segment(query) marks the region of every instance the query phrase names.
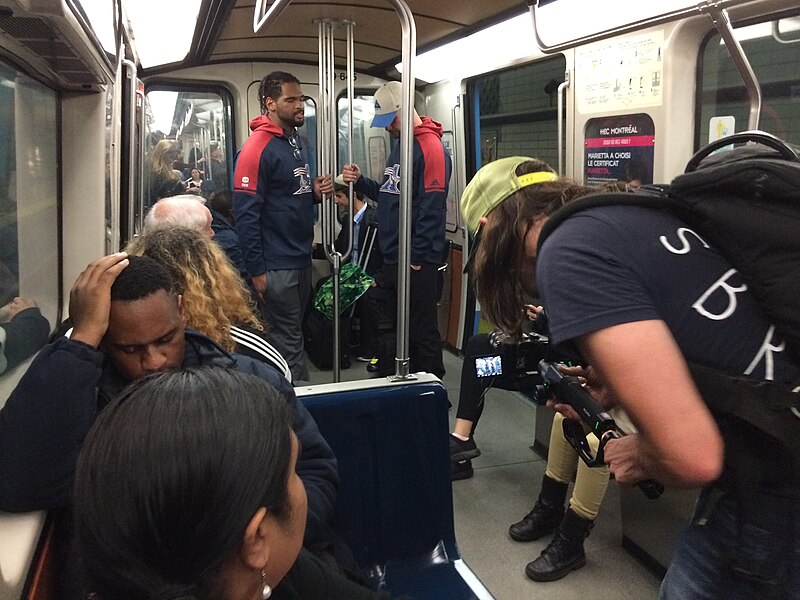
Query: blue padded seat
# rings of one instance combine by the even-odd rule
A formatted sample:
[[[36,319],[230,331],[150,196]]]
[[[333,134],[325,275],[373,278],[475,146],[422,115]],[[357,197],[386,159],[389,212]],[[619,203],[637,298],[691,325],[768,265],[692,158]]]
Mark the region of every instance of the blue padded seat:
[[[393,595],[406,594],[417,600],[492,598],[459,557],[454,533],[448,438],[448,411],[447,392],[436,377],[422,374],[416,382],[390,383],[386,379],[334,384],[297,389],[298,395],[314,417],[321,431],[338,458],[341,483],[334,526],[351,548],[363,572],[377,587],[390,590]]]

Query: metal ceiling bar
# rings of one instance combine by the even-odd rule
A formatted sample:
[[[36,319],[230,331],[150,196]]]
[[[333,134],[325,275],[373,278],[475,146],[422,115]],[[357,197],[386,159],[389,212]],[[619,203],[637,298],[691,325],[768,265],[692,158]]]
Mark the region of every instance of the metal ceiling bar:
[[[697,16],[709,11],[711,7],[722,9],[753,2],[755,0],[706,0],[697,4],[665,13],[584,36],[579,38],[556,44],[548,45],[541,39],[537,25],[537,7],[540,0],[526,0],[533,22],[534,36],[538,47],[545,54],[555,54],[582,45],[599,41],[622,34],[636,31],[693,16]]]

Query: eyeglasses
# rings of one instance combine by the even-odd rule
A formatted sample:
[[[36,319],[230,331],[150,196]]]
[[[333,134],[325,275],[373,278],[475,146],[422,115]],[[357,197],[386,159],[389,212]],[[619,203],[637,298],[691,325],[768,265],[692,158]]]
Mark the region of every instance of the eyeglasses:
[[[288,136],[287,139],[289,143],[293,149],[293,155],[296,160],[302,160],[301,149],[302,149],[299,143],[298,137],[295,133],[294,135]]]

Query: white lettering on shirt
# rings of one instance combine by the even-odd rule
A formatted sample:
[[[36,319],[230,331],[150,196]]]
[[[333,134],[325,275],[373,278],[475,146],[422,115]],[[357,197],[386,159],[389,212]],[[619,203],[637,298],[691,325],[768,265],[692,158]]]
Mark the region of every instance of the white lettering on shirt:
[[[773,337],[775,329],[774,325],[770,325],[764,340],[758,352],[743,374],[750,375],[763,357],[765,365],[765,374],[764,379],[772,381],[774,378],[774,365],[773,352],[782,352],[785,348],[785,343],[782,339],[776,346],[773,342]]]
[[[295,178],[299,178],[299,186],[293,195],[299,195],[308,193],[313,191],[312,188],[309,174],[310,170],[308,164],[307,164],[302,167],[295,168],[293,171]]]
[[[725,282],[727,279],[737,272],[736,269],[729,269],[726,273],[707,289],[703,294],[692,306],[697,312],[709,319],[719,321],[726,319],[735,312],[737,304],[736,298],[736,294],[747,290],[747,285],[743,283],[737,288]],[[705,309],[703,305],[708,298],[719,288],[723,289],[727,295],[729,300],[727,308],[721,314],[714,314]]]
[[[663,246],[669,251],[675,254],[686,254],[692,249],[686,235],[687,233],[691,233],[693,235],[702,243],[705,248],[709,248],[709,246],[700,235],[688,228],[680,227],[676,233],[682,244],[681,248],[676,248],[669,243],[666,236],[660,236],[659,239]]]
[[[379,191],[395,194],[399,194],[400,170],[400,165],[396,163],[396,164],[386,167],[384,173],[386,178]]]

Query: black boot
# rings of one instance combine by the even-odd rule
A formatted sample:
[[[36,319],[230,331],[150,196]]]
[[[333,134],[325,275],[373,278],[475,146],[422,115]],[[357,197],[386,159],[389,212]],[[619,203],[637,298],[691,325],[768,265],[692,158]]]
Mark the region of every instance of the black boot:
[[[533,541],[554,531],[562,520],[564,513],[564,504],[568,485],[557,481],[545,475],[543,479],[540,494],[534,507],[522,520],[511,525],[509,529],[509,534],[513,540],[523,542]]]
[[[554,581],[562,578],[572,571],[583,567],[586,563],[583,543],[593,526],[594,521],[580,517],[570,509],[567,512],[552,541],[542,552],[540,557],[528,564],[525,570],[527,577],[535,581]]]

